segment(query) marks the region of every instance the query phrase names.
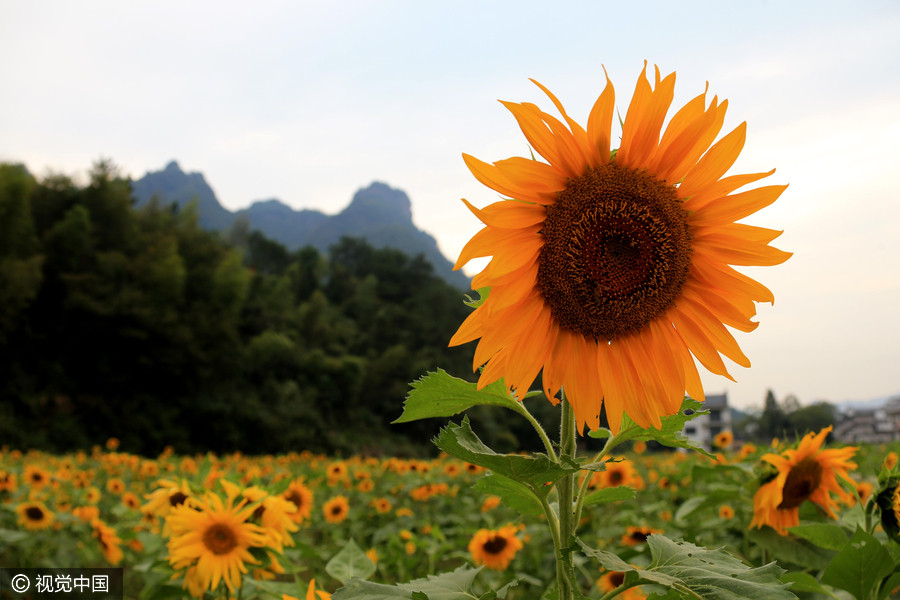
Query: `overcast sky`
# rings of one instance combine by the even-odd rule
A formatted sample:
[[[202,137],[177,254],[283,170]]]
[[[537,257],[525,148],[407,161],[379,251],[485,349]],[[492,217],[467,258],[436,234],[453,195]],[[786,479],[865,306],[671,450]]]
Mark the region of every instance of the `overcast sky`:
[[[135,179],[175,158],[186,171],[202,171],[224,205],[233,210],[272,196],[294,207],[337,213],[358,189],[377,179],[409,193],[415,224],[432,234],[451,261],[480,225],[459,200],[464,197],[480,207],[498,198],[469,174],[460,156],[463,151],[489,162],[529,152],[514,120],[496,100],[531,101],[552,108],[528,78],[544,83],[563,101],[570,115],[583,122],[603,85],[604,64],[617,90],[617,105],[623,116],[644,60],[678,74],[673,110],[704,89],[730,101],[724,132],[748,120],[747,144],[732,173],[778,170],[765,184],[791,184],[778,202],[747,221],[785,231],[774,245],[796,254],[784,265],[747,271],[774,290],[776,304],[760,306],[759,329],[735,335],[754,366],[730,368],[738,383],[710,375],[703,376],[708,393],[726,392],[737,407],[760,406],[769,387],[781,398],[793,392],[800,401],[866,399],[900,395],[900,199],[898,195],[900,115],[900,4],[896,2],[669,1],[649,3],[549,2],[335,2],[27,1],[0,0],[0,161],[24,162],[39,177],[50,171],[83,175],[97,158],[109,157]]]

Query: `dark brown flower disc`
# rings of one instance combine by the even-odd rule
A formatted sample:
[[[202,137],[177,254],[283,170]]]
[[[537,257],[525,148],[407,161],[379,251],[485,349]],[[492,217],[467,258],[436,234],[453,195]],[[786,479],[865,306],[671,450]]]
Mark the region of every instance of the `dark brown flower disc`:
[[[607,341],[637,332],[672,306],[679,296],[691,265],[692,245],[687,212],[682,207],[674,187],[656,179],[645,171],[619,167],[613,162],[589,170],[582,176],[571,180],[548,209],[542,232],[546,240],[539,256],[537,285],[550,307],[554,319],[563,327],[598,341]]]

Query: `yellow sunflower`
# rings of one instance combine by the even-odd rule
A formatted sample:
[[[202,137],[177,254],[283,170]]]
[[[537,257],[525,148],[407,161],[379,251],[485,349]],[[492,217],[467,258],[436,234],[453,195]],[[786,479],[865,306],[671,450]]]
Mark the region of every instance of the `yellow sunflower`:
[[[513,525],[508,525],[496,530],[480,529],[475,534],[469,544],[468,548],[477,566],[484,566],[489,569],[501,571],[506,569],[517,552],[523,547],[523,543],[516,535],[518,528]]]
[[[713,442],[715,447],[726,449],[730,447],[733,443],[734,439],[733,433],[729,430],[725,430],[715,435]]]
[[[644,526],[637,527],[628,525],[626,533],[622,537],[622,542],[628,546],[636,546],[646,542],[648,537],[652,534],[660,534],[664,531]]]
[[[91,523],[93,530],[93,536],[97,538],[101,551],[108,563],[115,566],[120,563],[124,555],[121,549],[122,540],[118,535],[115,529],[107,525],[98,518],[94,518]]]
[[[819,506],[832,518],[836,518],[834,511],[836,504],[829,493],[834,493],[843,501],[849,501],[849,496],[839,485],[839,478],[849,479],[848,470],[855,468],[856,464],[850,461],[858,447],[822,450],[822,443],[832,427],[828,426],[817,434],[809,433],[801,441],[797,449],[788,449],[779,454],[766,454],[761,458],[779,470],[777,475],[758,489],[754,496],[754,516],[750,526],[760,528],[768,524],[781,535],[787,535],[787,528],[799,525],[799,507],[805,500],[810,500]]]
[[[329,523],[335,524],[343,522],[347,518],[349,511],[349,504],[347,498],[341,495],[339,495],[325,502],[323,506],[323,513],[326,520]]]
[[[614,590],[624,583],[625,577],[625,573],[620,571],[606,571],[597,582],[598,588],[603,592],[610,592]],[[621,600],[641,600],[647,597],[640,589],[636,588],[629,588],[621,592],[617,597]]]
[[[21,503],[16,507],[17,521],[23,528],[30,530],[38,530],[48,528],[53,523],[55,516],[42,502],[31,501]]]
[[[570,118],[557,98],[539,84],[563,117],[563,122],[530,103],[506,103],[535,152],[547,162],[518,156],[489,164],[464,154],[466,165],[480,182],[509,198],[480,209],[465,203],[486,226],[465,245],[454,268],[460,268],[474,258],[493,257],[472,282],[473,289],[491,288],[486,300],[465,320],[449,343],[454,346],[478,339],[473,368],[486,365],[479,379],[480,388],[501,378],[520,399],[542,369],[545,394],[554,403],[561,388],[574,409],[579,431],[598,428],[602,403],[612,432],[619,432],[623,411],[642,427],[660,426],[660,416],[676,413],[686,392],[701,401],[705,397],[693,356],[711,372],[731,378],[720,354],[747,368],[750,363],[725,325],[745,332],[757,328],[755,302],[773,302],[772,292],[730,265],[778,265],[791,255],[767,245],[781,232],[735,222],[774,202],[787,186],[768,186],[738,193],[732,192],[773,172],[722,177],[739,155],[745,141],[745,122],[711,146],[722,127],[727,101],[706,103],[706,91],[689,102],[673,116],[659,138],[673,95],[675,73],[662,79],[657,67],[654,89],[646,78],[646,63],[624,120],[620,148],[611,152],[611,120],[615,111],[614,90],[609,80],[589,115],[586,129]]]
[[[243,501],[234,507],[231,498],[226,505],[216,494],[209,494],[205,500],[194,499],[188,504],[182,504],[173,508],[167,516],[172,535],[168,543],[169,561],[175,570],[187,569],[185,584],[190,588],[195,585],[204,590],[214,590],[222,580],[231,592],[241,585],[241,573],[247,573],[246,563],[257,563],[249,551],[249,547],[262,547],[267,545],[269,539],[262,527],[246,522],[256,507]]]
[[[314,496],[312,490],[305,485],[303,478],[297,478],[291,482],[283,494],[283,497],[294,504],[297,508],[296,512],[290,514],[291,518],[297,523],[301,523],[310,517],[313,504]]]

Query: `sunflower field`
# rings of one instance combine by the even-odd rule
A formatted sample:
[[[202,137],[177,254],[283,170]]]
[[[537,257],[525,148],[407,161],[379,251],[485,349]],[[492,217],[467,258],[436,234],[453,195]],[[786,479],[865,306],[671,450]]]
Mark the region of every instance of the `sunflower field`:
[[[550,536],[539,502],[499,465],[494,470],[444,454],[430,460],[354,456],[339,458],[304,452],[276,455],[177,455],[169,450],[152,459],[130,454],[111,438],[103,449],[60,455],[4,448],[0,458],[0,563],[22,567],[124,567],[126,598],[331,598],[553,598],[556,575]],[[720,437],[715,453],[678,451],[635,436],[596,466],[581,471],[578,482],[586,491],[573,542],[580,552],[574,563],[578,592],[587,598],[780,598],[889,598],[900,586],[897,516],[900,511],[896,447],[831,448],[823,433],[798,440],[773,440],[771,446],[735,445],[728,435]],[[767,521],[761,497],[776,482],[793,510],[797,522]],[[846,472],[833,489],[822,489],[837,460]],[[525,455],[474,456],[477,463],[500,457],[510,462]]]

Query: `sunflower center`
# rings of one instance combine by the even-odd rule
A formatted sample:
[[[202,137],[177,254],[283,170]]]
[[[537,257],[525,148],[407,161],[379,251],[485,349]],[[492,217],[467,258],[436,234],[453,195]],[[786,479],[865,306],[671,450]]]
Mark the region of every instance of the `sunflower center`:
[[[180,491],[177,491],[169,496],[169,501],[170,505],[174,507],[183,504],[188,497],[187,495]]]
[[[493,536],[483,544],[484,551],[490,554],[499,554],[505,549],[509,542],[503,536]]]
[[[782,494],[783,498],[777,509],[792,509],[797,507],[805,501],[820,485],[823,468],[814,458],[806,458],[791,468],[785,481]]]
[[[237,540],[234,530],[226,524],[218,523],[212,525],[205,530],[202,539],[205,546],[216,555],[222,555],[227,554],[237,546]]]
[[[25,509],[24,513],[26,517],[29,521],[41,521],[44,517],[44,512],[39,507],[35,506],[30,506]]]
[[[303,505],[303,499],[299,492],[295,491],[292,491],[284,496],[286,499],[296,505],[299,510]]]
[[[621,472],[615,470],[610,472],[609,477],[609,482],[615,486],[619,485],[623,480],[623,476]]]
[[[691,264],[692,238],[687,221],[688,213],[682,207],[674,187],[656,179],[643,170],[634,170],[610,163],[591,169],[581,177],[571,180],[549,208],[542,232],[545,242],[539,255],[537,285],[550,307],[552,315],[562,327],[598,341],[607,341],[637,332],[672,306],[680,294]]]
[[[618,587],[620,585],[624,582],[625,576],[624,572],[615,571],[610,573],[608,582],[611,583],[614,588]]]

